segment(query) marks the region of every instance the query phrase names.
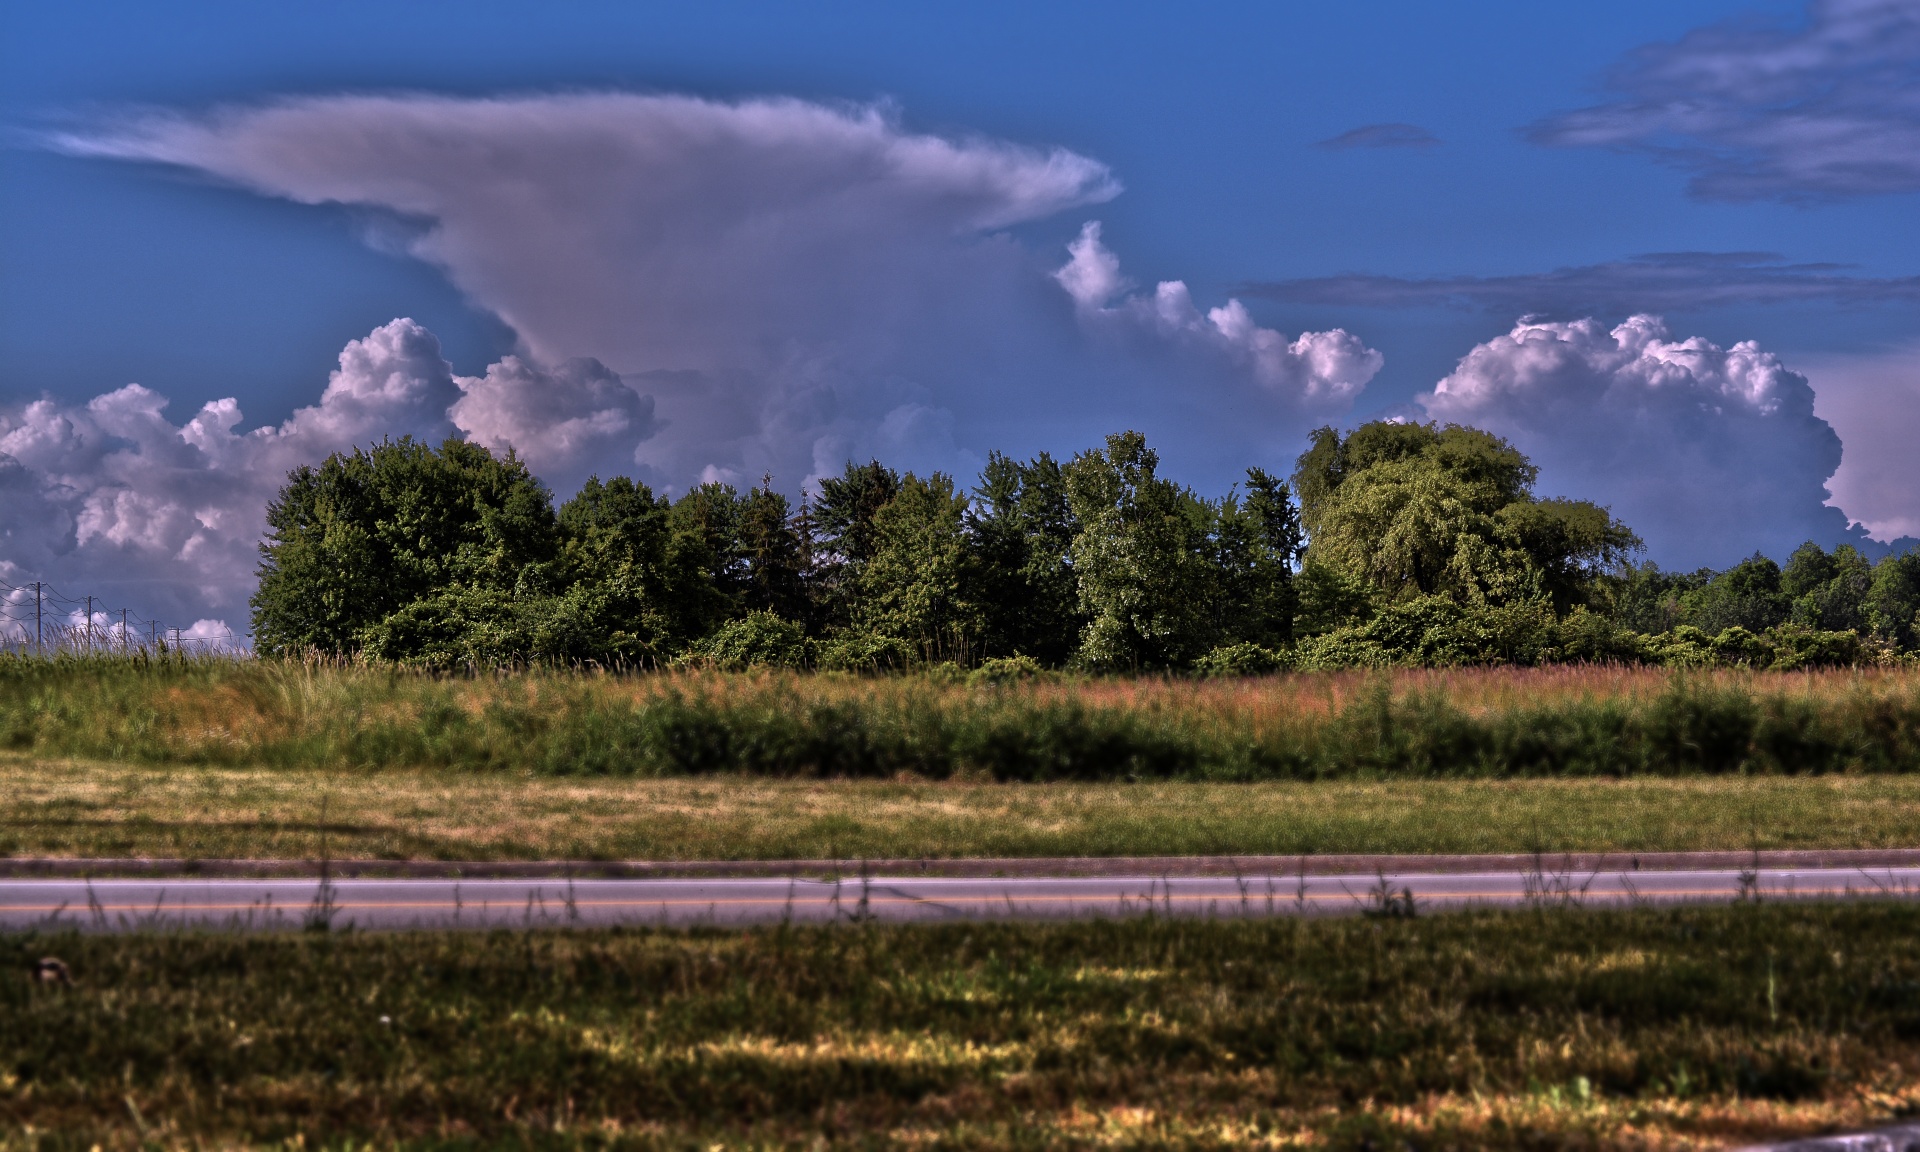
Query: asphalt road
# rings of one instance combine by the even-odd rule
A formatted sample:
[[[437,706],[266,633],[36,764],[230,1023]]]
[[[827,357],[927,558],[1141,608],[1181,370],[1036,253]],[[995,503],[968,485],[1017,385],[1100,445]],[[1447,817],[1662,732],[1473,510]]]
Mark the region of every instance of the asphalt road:
[[[324,884],[314,879],[0,879],[0,930],[71,929],[112,931],[185,926],[284,929],[322,922],[336,928],[383,929],[642,925],[717,926],[844,921],[934,922],[976,919],[1047,919],[1148,914],[1221,917],[1433,912],[1481,906],[1576,903],[1582,906],[1773,899],[1900,897],[1920,895],[1920,867],[1886,868],[1725,869],[1559,872],[1392,873],[1385,875],[1122,876],[981,878],[921,877],[630,879],[341,879]]]

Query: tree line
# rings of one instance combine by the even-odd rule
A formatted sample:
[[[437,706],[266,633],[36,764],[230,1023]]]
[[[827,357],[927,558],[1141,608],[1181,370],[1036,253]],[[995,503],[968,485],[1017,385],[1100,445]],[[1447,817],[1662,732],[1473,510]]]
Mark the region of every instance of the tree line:
[[[925,665],[1254,673],[1289,668],[1603,660],[1786,667],[1898,659],[1920,647],[1920,551],[1868,564],[1856,551],[1803,546],[1783,568],[1760,556],[1724,572],[1671,573],[1634,561],[1642,546],[1632,531],[1592,502],[1534,497],[1537,469],[1508,442],[1475,428],[1375,421],[1345,434],[1320,428],[1286,480],[1254,467],[1232,492],[1213,500],[1160,475],[1158,455],[1133,431],[1062,462],[1045,453],[1023,462],[995,452],[970,490],[950,477],[850,462],[796,507],[766,479],[745,491],[711,482],[671,500],[628,478],[593,479],[560,507],[521,461],[460,440],[387,442],[294,470],[270,506],[252,618],[257,647],[266,654],[318,653],[438,667],[544,662],[650,667],[695,663],[883,670]]]

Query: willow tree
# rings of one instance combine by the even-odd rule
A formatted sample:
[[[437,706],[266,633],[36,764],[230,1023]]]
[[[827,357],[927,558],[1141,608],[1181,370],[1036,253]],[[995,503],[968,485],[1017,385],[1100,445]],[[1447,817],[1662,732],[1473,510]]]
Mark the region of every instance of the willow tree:
[[[1527,457],[1501,438],[1476,428],[1378,421],[1363,425],[1344,437],[1331,428],[1318,429],[1293,476],[1309,541],[1307,559],[1364,579],[1388,600],[1411,595],[1445,595],[1462,602],[1495,603],[1549,597],[1561,611],[1579,600],[1594,575],[1637,552],[1641,541],[1603,508],[1583,500],[1536,500],[1531,493],[1538,471]]]

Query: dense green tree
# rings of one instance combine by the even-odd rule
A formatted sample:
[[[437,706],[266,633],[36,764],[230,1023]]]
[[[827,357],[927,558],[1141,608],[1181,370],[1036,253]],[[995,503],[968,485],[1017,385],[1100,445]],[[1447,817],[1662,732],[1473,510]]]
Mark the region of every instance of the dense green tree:
[[[1293,628],[1296,638],[1314,637],[1339,629],[1365,624],[1375,615],[1377,592],[1367,582],[1324,563],[1309,555],[1302,563],[1293,583],[1297,599],[1297,609]]]
[[[359,650],[363,631],[409,605],[453,586],[523,599],[556,592],[556,522],[547,492],[511,452],[498,459],[482,446],[449,439],[438,450],[406,439],[331,457],[319,466],[297,468],[267,510],[268,532],[262,544],[259,588],[252,599],[254,640],[263,652],[286,653],[313,650],[336,654]]]
[[[1215,513],[1189,491],[1157,475],[1158,458],[1136,431],[1107,437],[1106,448],[1078,454],[1064,472],[1068,496],[1080,528],[1071,548],[1081,610],[1087,617],[1077,658],[1091,668],[1129,669],[1186,666],[1213,648],[1218,637],[1211,611],[1214,588],[1208,532]]]
[[[899,492],[901,480],[898,474],[875,460],[863,465],[848,461],[842,476],[824,478],[808,513],[814,560],[809,579],[817,613],[829,627],[850,625],[856,608],[861,573],[879,546],[873,518]]]
[[[1872,583],[1865,604],[1866,619],[1873,634],[1910,652],[1920,650],[1920,548],[1914,548],[1902,554],[1884,557],[1874,568]]]
[[[810,564],[809,545],[786,497],[773,489],[769,477],[743,496],[730,486],[710,482],[693,488],[673,503],[668,520],[675,556],[675,599],[697,617],[684,631],[690,635],[705,635],[724,622],[755,611],[770,612],[788,620],[805,621],[809,612],[807,581]]]
[[[872,515],[872,551],[858,578],[861,608],[857,623],[869,633],[903,642],[923,660],[969,661],[977,651],[983,617],[973,589],[972,553],[966,531],[967,498],[955,491],[952,478],[938,472],[923,480],[910,472],[899,479],[896,494]]]
[[[1807,627],[1829,631],[1852,630],[1865,634],[1870,631],[1865,605],[1873,583],[1873,567],[1853,546],[1839,545],[1831,555],[1811,541],[1794,551],[1781,574],[1781,592],[1789,599],[1791,620]]]
[[[1045,452],[1024,463],[997,452],[990,455],[968,511],[968,528],[975,555],[976,599],[982,613],[982,652],[991,657],[1029,656],[1051,667],[1065,664],[1076,650],[1085,620],[1079,609],[1078,588],[1072,562],[1072,542],[1078,531],[1061,466]]]
[[[804,621],[809,611],[806,586],[809,563],[808,544],[799,529],[787,498],[773,489],[768,476],[741,501],[738,516],[738,553],[741,563],[738,574],[742,602],[748,611],[768,612],[788,620]]]
[[[1261,469],[1250,468],[1245,499],[1231,494],[1212,507],[1211,557],[1215,571],[1211,600],[1214,631],[1220,640],[1255,644],[1271,650],[1292,643],[1298,601],[1293,581],[1293,569],[1304,543],[1298,515],[1286,484]]]
[[[671,656],[708,630],[711,622],[701,610],[699,590],[706,578],[701,552],[676,546],[670,502],[656,498],[648,487],[621,476],[604,483],[594,476],[557,513],[562,537],[561,565],[573,606],[594,639],[588,646],[596,657],[651,662]]]
[[[1598,660],[1785,668],[1844,665],[1920,648],[1920,550],[1870,564],[1855,548],[1803,545],[1782,567],[1761,555],[1721,572],[1671,573],[1626,562],[1639,542],[1603,509],[1582,501],[1533,499],[1534,467],[1508,443],[1473,429],[1383,422],[1315,434],[1289,485],[1256,467],[1228,496],[1209,501],[1158,474],[1159,459],[1138,433],[1125,433],[1061,466],[1045,453],[1025,463],[994,453],[970,496],[945,475],[899,474],[879,463],[851,464],[797,511],[767,478],[747,492],[705,484],[670,502],[630,478],[592,479],[558,510],[521,462],[457,440],[432,448],[403,439],[293,471],[272,505],[254,607],[256,635],[264,652],[320,651],[437,667],[547,662],[650,666],[693,657],[729,667],[768,665],[880,670],[937,660],[994,661],[995,668],[1192,669],[1210,675],[1252,675],[1280,668]]]
[[[899,474],[875,460],[863,465],[848,461],[842,476],[825,478],[820,483],[819,497],[813,502],[813,521],[820,549],[827,561],[847,564],[853,569],[849,576],[857,577],[859,568],[872,558],[879,547],[879,532],[875,525],[875,516],[900,490],[902,481]]]
[[[1507,442],[1479,429],[1373,421],[1342,438],[1333,429],[1319,429],[1297,463],[1294,482],[1301,499],[1301,519],[1310,539],[1308,558],[1366,580],[1388,597],[1443,594],[1466,603],[1504,603],[1547,597],[1563,611],[1578,599],[1595,573],[1624,559],[1640,546],[1638,539],[1602,509],[1587,502],[1532,499],[1535,466]]]
[[[1791,601],[1782,590],[1780,566],[1770,558],[1758,554],[1716,576],[1681,599],[1686,622],[1712,636],[1734,626],[1755,634],[1787,621],[1791,612]]]
[[[674,556],[670,567],[678,578],[673,593],[686,635],[704,636],[745,612],[741,572],[743,565],[739,548],[740,502],[733,487],[717,483],[708,483],[693,487],[672,503],[668,519]]]
[[[1517,543],[1539,575],[1540,584],[1556,612],[1562,615],[1587,602],[1596,577],[1624,562],[1642,546],[1637,536],[1610,515],[1607,510],[1589,502],[1555,498],[1542,500],[1521,499],[1508,504],[1497,513],[1503,537]]]
[[[1620,626],[1642,634],[1662,634],[1684,623],[1687,617],[1684,601],[1687,594],[1705,586],[1714,574],[1709,570],[1692,573],[1666,572],[1653,562],[1641,564],[1624,564],[1595,581],[1595,607]]]

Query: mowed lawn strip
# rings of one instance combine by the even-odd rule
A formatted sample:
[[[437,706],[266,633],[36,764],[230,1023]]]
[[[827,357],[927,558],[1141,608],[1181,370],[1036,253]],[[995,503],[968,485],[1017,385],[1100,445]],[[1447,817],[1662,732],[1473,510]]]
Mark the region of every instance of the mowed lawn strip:
[[[193,767],[152,768],[86,761],[0,758],[0,854],[15,856],[210,858],[474,859],[725,860],[818,858],[1646,851],[1912,847],[1920,844],[1920,778],[1901,776],[1743,777],[1608,780],[1045,783],[886,781],[787,781],[750,777],[645,780],[402,770],[337,772]]]
[[[19,1146],[128,1148],[279,1144],[594,1146],[1288,1147],[1385,1148],[1709,1147],[1872,1122],[1920,1105],[1920,907],[1894,902],[1586,912],[1548,909],[1407,920],[1102,922],[704,932],[50,936],[0,938],[0,1118]],[[66,961],[71,984],[30,982],[29,968],[45,954]]]

